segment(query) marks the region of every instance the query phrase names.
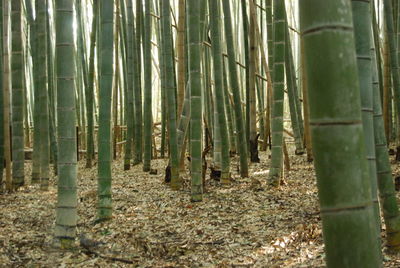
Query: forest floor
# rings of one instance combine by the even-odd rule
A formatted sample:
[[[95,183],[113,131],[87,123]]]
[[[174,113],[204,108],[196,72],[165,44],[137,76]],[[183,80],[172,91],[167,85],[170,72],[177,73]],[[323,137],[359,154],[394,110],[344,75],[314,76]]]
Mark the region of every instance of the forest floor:
[[[291,156],[291,170],[285,174],[285,184],[276,189],[267,186],[266,180],[268,176],[269,162],[267,154],[261,151],[261,163],[251,165],[249,179],[241,179],[237,173],[237,159],[233,159],[233,184],[224,187],[214,180],[207,180],[207,191],[202,202],[190,203],[189,174],[184,175],[185,182],[183,191],[173,191],[164,182],[164,171],[166,160],[152,160],[152,168],[158,169],[158,176],[142,172],[142,166],[138,165],[127,171],[123,171],[122,159],[113,163],[113,221],[94,224],[96,209],[97,165],[90,169],[84,169],[84,161],[79,162],[78,234],[103,243],[88,250],[77,243],[76,248],[68,251],[55,248],[53,238],[57,186],[54,177],[48,192],[40,191],[38,185],[21,187],[16,193],[0,195],[0,267],[319,267],[324,266],[324,256],[315,177],[312,164],[307,163],[305,156]],[[385,267],[400,267],[400,257],[384,254]],[[26,177],[30,178],[30,162],[26,167]]]

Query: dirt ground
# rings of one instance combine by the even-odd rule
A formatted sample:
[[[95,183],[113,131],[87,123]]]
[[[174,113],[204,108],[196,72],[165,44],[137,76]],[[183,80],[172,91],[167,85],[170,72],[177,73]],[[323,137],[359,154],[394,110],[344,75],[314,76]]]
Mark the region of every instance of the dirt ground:
[[[184,175],[185,180],[184,189],[178,192],[170,189],[164,182],[164,171],[166,160],[161,159],[152,161],[152,168],[158,169],[158,176],[142,172],[142,166],[138,165],[125,172],[121,160],[115,162],[113,168],[113,221],[94,224],[96,209],[97,166],[85,170],[83,161],[79,163],[79,174],[78,235],[102,243],[89,249],[80,246],[79,238],[74,249],[69,251],[54,248],[53,235],[55,216],[56,192],[57,188],[55,178],[51,179],[50,190],[46,192],[40,191],[38,186],[25,186],[15,193],[0,195],[0,267],[319,267],[324,266],[324,256],[316,186],[312,164],[307,163],[305,156],[291,156],[291,170],[285,174],[285,184],[278,189],[271,189],[265,183],[268,175],[269,161],[266,153],[261,152],[261,163],[251,165],[249,179],[241,179],[237,173],[237,159],[233,160],[232,170],[233,182],[230,186],[221,186],[218,181],[207,180],[207,191],[204,196],[204,201],[199,203],[190,203],[189,174]],[[385,267],[400,267],[400,257],[385,254]],[[31,165],[29,162],[26,166],[26,178],[30,177]]]

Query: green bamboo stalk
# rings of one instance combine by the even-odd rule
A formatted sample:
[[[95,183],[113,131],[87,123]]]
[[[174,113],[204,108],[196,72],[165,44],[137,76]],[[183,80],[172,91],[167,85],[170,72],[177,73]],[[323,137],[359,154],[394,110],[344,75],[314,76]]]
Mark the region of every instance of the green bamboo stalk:
[[[358,72],[358,76],[360,88],[362,121],[363,125],[364,133],[366,157],[369,168],[369,177],[371,188],[371,196],[374,208],[375,218],[374,216],[377,240],[379,245],[381,244],[380,239],[380,229],[381,229],[379,204],[377,191],[378,191],[377,181],[376,164],[373,117],[373,90],[371,80],[372,75],[371,56],[371,40],[372,33],[371,28],[370,5],[370,1],[361,1],[352,0],[352,5],[353,19],[355,38]]]
[[[350,1],[333,1],[303,0],[300,6],[300,15],[301,29],[304,41],[304,50],[306,58],[306,68],[310,114],[310,125],[318,188],[327,266],[332,267],[381,267],[380,249],[377,242],[370,182],[368,178],[368,165],[365,155],[365,147],[361,116],[361,110],[351,6]]]
[[[124,165],[124,169],[126,170],[130,169],[132,154],[131,150],[132,148],[134,119],[133,114],[134,114],[133,109],[133,90],[134,83],[133,64],[134,66],[133,57],[133,47],[134,37],[132,29],[133,29],[133,12],[132,1],[127,1],[127,9],[126,14],[127,28],[126,32],[127,40],[127,65],[126,63],[127,71],[127,85],[126,96],[127,102],[126,109],[127,131],[125,149]]]
[[[95,71],[95,52],[97,32],[98,18],[99,11],[98,4],[98,0],[93,0],[93,18],[90,39],[89,63],[88,78],[88,85],[86,88],[86,105],[87,129],[87,137],[86,145],[87,149],[86,154],[86,168],[91,168],[95,152],[94,143],[94,95],[95,87],[94,89]]]
[[[115,19],[114,23],[114,27],[115,27],[113,36],[114,40],[114,72],[113,81],[114,79],[112,90],[112,100],[111,104],[112,110],[112,132],[111,136],[112,142],[112,150],[113,160],[117,159],[117,141],[120,128],[119,127],[118,118],[119,114],[118,105],[118,101],[120,96],[119,94],[121,90],[120,83],[121,82],[120,75],[120,47],[119,36],[120,30],[119,19]],[[120,18],[119,1],[120,0],[116,0],[115,3],[116,7],[115,14],[116,18]]]
[[[165,158],[166,148],[166,142],[167,116],[166,111],[167,109],[166,104],[165,81],[166,78],[165,75],[164,57],[162,49],[164,49],[162,28],[161,25],[164,22],[160,19],[156,25],[157,40],[159,45],[158,47],[159,51],[158,56],[160,72],[160,94],[161,99],[160,103],[161,109],[161,137],[160,154],[161,158]],[[159,8],[162,9],[162,1],[159,1]],[[170,183],[170,177],[165,179]],[[168,163],[169,169],[170,167],[170,163]],[[166,176],[171,175],[166,173]],[[162,13],[162,11],[159,12]]]
[[[250,74],[250,60],[249,37],[249,24],[247,14],[247,7],[246,2],[245,0],[241,0],[242,21],[243,25],[243,42],[244,48],[245,72],[245,94],[246,98],[245,115],[245,127],[246,133],[245,131],[247,143],[249,144],[250,130]]]
[[[27,16],[28,20],[30,34],[29,35],[30,50],[32,59],[33,77],[32,85],[33,93],[33,121],[34,125],[33,136],[32,166],[31,183],[34,184],[40,184],[40,108],[36,108],[40,106],[39,100],[38,81],[38,68],[37,57],[38,59],[37,44],[38,38],[36,22],[34,18],[34,14],[33,1],[26,1]],[[35,3],[35,10],[37,10],[38,0]]]
[[[400,115],[400,84],[399,63],[397,55],[396,47],[396,38],[394,30],[393,15],[393,11],[392,4],[391,0],[384,0],[383,2],[385,14],[385,20],[387,32],[388,42],[389,40],[389,46],[390,66],[392,75],[393,85],[393,89],[394,99],[397,115]]]
[[[200,52],[201,46],[200,39],[200,1],[188,1],[187,4],[188,26],[187,34],[188,40],[188,47],[189,51],[188,56],[189,80],[191,113],[190,122],[190,144],[191,160],[190,164],[191,172],[191,200],[195,202],[202,201],[203,195],[202,172],[202,104],[201,102],[202,88],[200,73]]]
[[[161,158],[165,158],[166,148],[166,126],[167,122],[166,113],[166,103],[165,98],[166,98],[164,90],[161,89],[161,139],[160,152],[160,156]],[[160,65],[161,67],[161,62]]]
[[[27,7],[27,3],[25,3],[23,7],[24,13],[23,11],[24,30],[24,59],[23,57],[24,63],[24,67],[25,77],[26,81],[24,81],[24,85],[26,88],[25,93],[24,91],[26,104],[25,113],[25,123],[24,127],[28,128],[25,132],[25,146],[31,147],[33,141],[31,137],[33,126],[33,108],[34,110],[33,101],[33,91],[34,93],[33,86],[34,88],[33,81],[33,68],[31,60],[30,35],[30,30],[29,17]]]
[[[133,59],[134,63],[133,67],[133,71],[135,75],[134,100],[134,108],[135,120],[134,118],[135,126],[134,125],[135,132],[134,138],[135,150],[134,160],[133,163],[134,165],[142,162],[143,142],[143,125],[142,102],[142,92],[141,63],[142,59],[141,52],[141,48],[142,8],[142,1],[136,1],[136,24],[132,29],[134,32],[135,40],[133,43],[133,52],[134,50]]]
[[[207,2],[204,0],[200,0],[200,41],[206,41],[208,37],[207,32],[208,28],[208,24],[207,15],[208,14],[207,9]],[[205,51],[204,50],[205,46],[202,46],[201,49],[201,53]],[[188,19],[186,15],[186,24],[188,23]],[[186,46],[186,52],[188,52],[188,47]],[[187,37],[186,39],[186,44],[187,46]]]
[[[203,98],[204,108],[205,114],[204,119],[205,137],[204,147],[211,146],[211,153],[213,157],[213,164],[215,169],[219,171],[221,159],[220,154],[220,142],[219,131],[215,131],[216,126],[217,127],[215,119],[215,112],[214,101],[212,91],[212,83],[211,78],[212,74],[211,65],[211,53],[209,47],[203,46],[202,51],[202,59],[201,60],[203,64],[204,73],[202,76],[202,80],[204,87],[205,92],[202,94]],[[205,29],[200,29],[205,31],[203,32],[204,36],[201,36],[201,41],[209,41],[208,28],[209,30],[209,20],[207,20],[207,15],[204,17],[200,16],[200,21]],[[208,1],[204,1],[204,6],[200,7],[202,15],[208,14]]]
[[[388,142],[390,143],[391,139],[390,134],[391,121],[390,110],[391,89],[390,91],[391,84],[390,73],[389,52],[388,54],[389,48],[388,39],[386,33],[385,43],[384,41],[383,58],[383,85],[382,89],[383,109],[383,114],[385,125],[385,131]]]
[[[247,142],[245,134],[245,131],[241,106],[240,90],[236,65],[235,58],[235,53],[234,49],[232,45],[227,45],[228,62],[229,70],[229,76],[233,97],[235,115],[236,127],[236,135],[238,136],[239,144],[237,148],[240,159],[240,171],[241,177],[248,177]],[[233,36],[231,15],[230,4],[229,0],[223,0],[223,4],[225,33],[225,42],[228,44],[234,44]]]
[[[56,85],[55,64],[55,42],[53,37],[54,35],[54,27],[51,18],[47,12],[47,34],[46,36],[48,48],[47,64],[48,68],[48,89],[49,111],[49,121],[50,143],[50,161],[53,165],[54,174],[57,175],[58,147],[57,140],[56,117],[56,90],[55,83]],[[48,4],[52,2],[48,2]],[[52,7],[54,8],[54,4]],[[54,12],[52,8],[53,14]]]
[[[201,46],[201,61],[203,73],[201,77],[203,85],[204,91],[202,95],[203,101],[204,119],[204,148],[211,147],[210,153],[214,156],[214,133],[213,126],[214,118],[211,94],[211,67],[210,52],[207,46]],[[208,8],[207,1],[203,0],[200,6],[200,42],[205,42],[209,41],[208,28],[209,30],[209,21],[207,18],[208,12]]]
[[[24,99],[24,103],[26,104],[23,109],[24,115],[24,145],[30,146],[30,123],[29,114],[31,106],[29,105],[29,101],[28,97],[31,85],[28,81],[30,81],[30,77],[29,70],[27,64],[24,64],[22,70],[23,68],[24,78],[23,84],[24,92],[23,90]],[[25,53],[26,49],[24,49],[23,56],[23,63],[28,62],[28,53]],[[28,45],[29,41],[25,40],[24,48],[28,47]]]
[[[209,6],[210,24],[212,48],[214,79],[214,86],[216,118],[218,122],[220,134],[221,142],[221,183],[225,184],[230,183],[230,168],[229,145],[229,139],[226,119],[225,110],[223,74],[223,63],[221,43],[220,22],[221,18],[220,13],[220,7],[217,1],[209,0]]]
[[[273,26],[274,32],[274,57],[273,61],[274,65],[273,78],[273,95],[271,129],[271,166],[269,176],[270,183],[275,186],[279,186],[281,177],[283,153],[282,155],[283,137],[283,113],[284,99],[285,51],[285,33],[286,29],[285,6],[284,1],[278,0],[273,0],[274,12]]]
[[[223,75],[224,95],[224,100],[225,110],[227,121],[228,130],[229,142],[229,147],[230,155],[232,155],[236,154],[236,138],[235,140],[236,135],[234,134],[235,128],[233,124],[233,117],[231,104],[230,99],[230,95],[228,83],[228,76],[227,72],[224,59],[223,61]]]
[[[143,117],[147,120],[144,120],[143,125],[143,151],[144,149],[143,158],[143,171],[150,171],[151,167],[152,149],[152,130],[153,126],[152,113],[152,74],[151,51],[151,13],[150,0],[145,0],[145,14],[144,21],[145,27],[143,43],[143,51],[144,55],[143,59],[144,69],[144,96]]]
[[[186,79],[186,56],[185,52],[186,50],[185,43],[185,39],[186,33],[185,35],[186,9],[186,0],[179,0],[178,4],[179,12],[177,33],[176,42],[177,58],[178,62],[177,65],[178,73],[178,82],[177,93],[178,91],[177,105],[178,109],[177,110],[178,114],[182,114],[183,105],[185,96],[184,95],[185,91]]]
[[[289,29],[286,29],[286,33],[285,58],[285,71],[287,84],[289,104],[290,111],[291,121],[295,142],[296,154],[304,154],[303,135],[301,127],[303,123],[301,119],[301,112],[299,113],[300,109],[297,107],[299,103],[297,100],[299,95],[297,95],[298,89],[296,80],[295,66],[294,66],[292,49],[291,44],[289,33]],[[286,22],[288,20],[287,15],[285,11]]]
[[[312,163],[313,159],[313,155],[311,138],[310,123],[309,103],[308,98],[308,89],[306,73],[304,50],[304,43],[303,38],[301,35],[300,44],[301,62],[300,66],[301,70],[301,86],[303,99],[304,119],[304,140],[306,149],[307,157],[307,161]]]
[[[79,132],[78,147],[85,148],[86,126],[86,118],[85,114],[86,110],[85,105],[85,93],[88,83],[88,75],[86,55],[85,42],[85,23],[82,23],[82,18],[81,9],[82,7],[81,0],[76,0],[75,8],[76,12],[77,20],[76,30],[77,40],[77,69],[77,84],[78,98],[77,102],[79,105],[79,110],[77,110],[80,119],[79,124]],[[79,159],[79,152],[78,154],[78,161]]]
[[[400,61],[400,20],[398,17],[400,14],[400,5],[398,5],[398,0],[396,0],[396,3],[397,9],[393,9],[394,13],[393,15],[395,19],[396,17],[396,42],[397,40],[396,45],[397,57],[399,63]]]
[[[99,85],[100,89],[99,98],[99,121],[98,144],[98,193],[97,216],[97,220],[100,221],[111,219],[112,215],[112,208],[111,185],[112,178],[111,167],[112,158],[111,139],[111,102],[113,78],[113,59],[114,55],[113,45],[114,27],[113,23],[114,19],[113,13],[114,9],[114,5],[113,1],[102,0],[100,3],[100,29],[99,41],[100,65],[100,78]]]
[[[5,152],[4,147],[5,142],[4,139],[4,128],[5,130],[4,121],[4,96],[3,79],[3,75],[0,75],[0,103],[2,108],[0,108],[0,192],[2,192],[3,188],[3,176],[4,164],[3,164],[5,159],[4,156]],[[3,3],[4,2],[0,1],[0,73],[2,74],[4,73],[3,62],[3,53],[4,55],[3,46]]]
[[[212,90],[212,78],[211,59],[213,56],[208,49],[207,54],[210,60],[208,66],[209,66],[207,74],[209,76],[208,83],[208,88],[207,86],[209,97],[209,107],[212,112],[212,140],[213,148],[212,146],[213,152],[213,168],[217,173],[217,174],[221,172],[222,164],[222,142],[220,125],[219,120],[218,108],[219,102],[216,98],[215,90]],[[210,123],[211,125],[211,120]]]
[[[257,104],[257,112],[259,125],[258,127],[259,133],[259,137],[262,141],[260,145],[260,150],[261,150],[265,151],[265,147],[263,146],[265,139],[265,124],[264,103],[264,92],[265,90],[264,85],[264,81],[256,76],[256,84]],[[261,64],[261,74],[263,71],[263,67]],[[258,138],[257,140],[257,146],[258,144]]]
[[[210,52],[208,48],[205,48],[203,52],[204,74],[202,79],[204,86],[205,94],[203,94],[205,115],[205,133],[206,131],[205,140],[205,148],[212,143],[212,151],[214,164],[218,163],[218,159],[214,152],[219,149],[220,139],[215,136],[220,134],[215,134],[214,123],[215,123],[214,116],[214,110],[212,97],[211,82],[211,67]]]
[[[400,35],[400,20],[398,17],[400,14],[400,6],[398,2],[398,0],[395,0],[393,4],[393,8],[394,8],[393,12],[394,14],[393,15],[395,20],[394,22],[396,38],[396,56],[399,63],[400,61],[400,43],[399,39]],[[400,132],[396,131],[395,133],[396,137],[396,158],[395,156],[396,161],[400,161]],[[400,124],[399,118],[400,117],[396,116],[396,127],[398,128]]]
[[[246,102],[249,107],[249,116],[247,119],[249,122],[249,133],[248,140],[249,138],[250,161],[258,163],[260,160],[258,156],[258,145],[257,122],[256,97],[256,73],[258,54],[258,50],[256,42],[256,28],[255,24],[257,15],[254,6],[254,0],[249,1],[250,9],[254,11],[250,13],[249,38],[249,64],[247,67],[249,71],[248,81],[248,94],[249,98],[247,102]]]
[[[270,74],[271,77],[273,77],[273,51],[274,47],[273,40],[273,26],[272,7],[272,0],[266,0],[266,15],[267,35],[267,44],[268,58],[268,62]]]
[[[302,98],[301,89],[301,85],[300,87],[301,81],[301,72],[299,72],[298,79],[297,87],[295,91],[294,89],[294,97],[296,101],[297,118],[298,122],[298,126],[300,130],[301,137],[303,146],[303,153],[304,151],[305,144],[304,140],[305,132],[304,126],[303,109],[302,109],[304,104],[302,99],[301,101],[300,98]],[[301,64],[299,62],[299,68],[301,68]],[[295,68],[293,65],[293,70],[295,70]]]
[[[31,91],[32,86],[30,81],[32,81],[30,71],[29,64],[25,64],[28,60],[28,56],[27,49],[29,45],[29,41],[25,38],[23,46],[23,61],[24,63],[23,67],[24,79],[23,84],[24,92],[23,90],[24,97],[24,101],[25,105],[23,110],[24,114],[24,146],[31,146],[30,133],[30,129],[32,125],[33,127],[33,119],[31,119],[30,115],[32,106],[30,105],[31,101],[30,102],[30,97],[32,90]],[[24,16],[23,20],[27,20],[25,14],[22,15]]]
[[[80,101],[82,98],[81,90],[82,92],[81,74],[82,74],[80,66],[80,56],[79,49],[77,49],[76,54],[76,64],[75,66],[76,70],[75,70],[77,74],[75,82],[77,84],[75,85],[76,91],[76,103],[75,101],[76,107],[76,118],[77,124],[76,128],[77,142],[77,151],[79,152],[80,144],[81,140],[80,137],[80,133],[82,129],[82,120],[81,107],[81,103]],[[79,42],[77,39],[76,45],[78,48],[79,44]],[[79,154],[77,155],[77,159],[79,162]]]
[[[31,17],[32,13],[31,8],[31,4],[25,3],[24,11],[24,16],[26,20],[27,24],[24,26],[26,30],[25,39],[25,44],[24,45],[25,51],[23,59],[24,63],[26,63],[23,68],[25,75],[24,87],[27,87],[24,91],[24,100],[26,104],[24,111],[24,115],[25,119],[24,121],[25,141],[25,146],[31,146],[30,131],[31,127],[33,127],[33,109],[34,111],[33,102],[34,82],[32,66],[31,61],[31,57],[30,57],[32,53],[28,53],[31,51],[31,43],[32,37],[30,33],[31,31],[31,21],[34,19]]]
[[[38,89],[39,107],[36,108],[40,109],[39,113],[40,139],[40,181],[42,190],[48,190],[49,182],[50,147],[49,124],[49,117],[48,92],[47,81],[48,77],[47,60],[47,21],[47,12],[48,8],[46,0],[37,0],[38,5],[37,14],[37,32],[38,36],[37,43],[38,51],[37,65],[38,84],[37,82]]]
[[[58,134],[59,155],[58,156],[58,169],[59,173],[58,182],[58,189],[56,213],[55,237],[60,240],[61,246],[65,248],[69,248],[73,246],[76,234],[77,212],[77,174],[76,143],[75,124],[76,126],[75,99],[75,51],[74,42],[73,23],[74,0],[59,0],[55,2],[56,16],[56,47],[57,69],[57,87],[58,91],[57,96]]]
[[[163,0],[161,4],[162,18],[162,24],[161,22],[162,30],[163,60],[164,66],[165,84],[166,110],[168,118],[168,124],[167,126],[169,138],[169,150],[171,169],[171,188],[177,190],[181,189],[182,183],[179,174],[179,163],[180,155],[178,151],[177,137],[176,118],[177,111],[176,110],[176,90],[174,68],[174,62],[171,25],[170,10],[170,0]]]
[[[372,0],[371,4],[372,22],[372,27],[374,35],[373,36],[374,41],[376,49],[375,48],[377,66],[378,72],[379,85],[380,91],[380,97],[382,102],[383,100],[383,83],[382,64],[381,45],[379,39],[379,32],[377,20],[376,15],[375,1],[373,0]]]
[[[398,23],[397,24],[398,18],[397,20],[398,8],[398,0],[392,0],[392,4],[393,10],[392,9],[393,18],[394,32],[396,36],[395,39],[396,37],[396,44],[397,42],[397,31],[398,31],[397,27]]]
[[[12,189],[11,166],[11,147],[9,125],[10,127],[10,81],[11,77],[10,68],[10,63],[11,59],[10,52],[10,41],[9,43],[10,35],[10,17],[11,3],[8,1],[3,2],[4,6],[4,10],[3,14],[4,18],[4,33],[3,31],[4,37],[3,44],[4,48],[3,53],[4,51],[4,79],[3,83],[4,97],[3,103],[4,107],[4,154],[6,165],[5,176],[6,174],[5,182],[6,190],[11,191]]]
[[[181,115],[179,116],[177,132],[177,137],[178,149],[180,153],[180,159],[184,158],[185,152],[185,148],[184,144],[187,137],[189,125],[190,117],[190,89],[187,85],[187,87],[185,87],[185,96]]]
[[[54,111],[55,102],[54,100],[55,96],[54,91],[55,91],[54,80],[53,78],[54,74],[50,75],[50,72],[49,74],[49,95],[48,97],[50,101],[49,102],[50,106],[49,111],[49,121],[50,143],[50,161],[53,165],[53,170],[55,175],[59,174],[58,173],[57,163],[58,161],[58,148],[57,139],[56,132],[57,134],[56,125],[56,114]]]
[[[127,129],[123,133],[123,137],[126,141],[126,143],[130,142],[130,159],[132,159],[133,137],[134,116],[133,109],[133,73],[131,68],[131,75],[129,78],[128,66],[129,60],[133,64],[133,58],[132,56],[133,52],[131,44],[133,43],[133,34],[132,37],[132,43],[128,44],[129,42],[128,38],[131,33],[127,32],[132,28],[132,22],[128,27],[128,22],[127,18],[128,14],[128,9],[127,4],[130,4],[124,1],[120,2],[122,13],[120,17],[120,22],[122,26],[122,31],[120,32],[122,56],[123,76],[123,97],[124,113],[121,113],[121,120],[123,125],[126,125]],[[132,21],[133,23],[133,7],[131,7],[132,15]],[[130,131],[128,128],[129,123],[130,125]]]
[[[261,141],[260,148],[261,151],[266,151],[266,146],[265,123],[265,97],[266,91],[265,84],[263,79],[257,79],[257,96],[258,100],[257,105],[257,112],[259,116],[259,132]],[[264,18],[265,14],[264,10],[264,1],[260,1],[259,6],[260,10],[258,18],[260,21],[255,24],[259,25],[259,31],[257,37],[257,44],[260,48],[261,56],[259,57],[258,66],[260,66],[260,71],[259,71],[261,75],[267,74],[268,70],[267,71],[263,65],[263,59],[262,54],[266,52],[261,52],[261,47],[259,43],[259,38],[263,43],[265,34],[264,29],[264,23],[265,19]],[[254,4],[252,9],[255,10]]]
[[[272,0],[266,0],[266,14],[267,36],[267,44],[268,60],[268,64],[270,75],[271,80],[272,80],[273,74],[273,48],[274,44],[273,39],[273,30],[272,7]],[[265,128],[266,126],[265,134],[266,138],[269,138],[269,144],[271,149],[271,132],[270,134],[271,128],[271,111],[272,93],[270,88],[268,88],[268,97],[267,95],[268,100],[266,110],[266,121]],[[264,143],[267,144],[266,140]]]
[[[391,142],[395,143],[396,139],[396,132],[397,134],[396,125],[396,119],[398,116],[396,112],[397,112],[396,105],[396,99],[394,95],[393,89],[394,87],[393,82],[393,78],[390,81],[390,89],[392,89],[389,93],[389,103],[390,101],[389,110],[389,116],[390,122],[389,120],[390,127],[389,125],[390,133],[390,142]],[[390,70],[393,77],[393,73],[392,68],[391,67]]]
[[[376,154],[376,167],[380,200],[384,219],[386,227],[386,233],[387,245],[390,251],[400,251],[400,215],[392,176],[392,172],[389,157],[382,113],[381,100],[378,77],[376,54],[374,44],[372,43],[371,57],[372,59],[372,76],[373,98],[373,111],[374,115],[373,119],[374,129],[374,135]]]
[[[22,33],[21,4],[22,6],[21,0],[11,1],[11,32],[12,36],[11,43],[11,70],[12,98],[12,118],[11,120],[12,128],[12,180],[13,188],[16,189],[23,185],[24,185],[24,127],[23,123],[24,111],[24,94],[23,83],[24,79],[23,62]]]

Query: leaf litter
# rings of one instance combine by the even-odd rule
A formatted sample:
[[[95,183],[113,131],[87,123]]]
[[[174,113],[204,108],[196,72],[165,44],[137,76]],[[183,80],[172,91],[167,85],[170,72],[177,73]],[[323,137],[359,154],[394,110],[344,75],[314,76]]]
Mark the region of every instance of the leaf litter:
[[[312,164],[308,163],[305,156],[291,156],[291,171],[285,171],[285,183],[277,189],[269,187],[267,183],[269,161],[267,152],[260,152],[261,162],[250,165],[250,178],[241,179],[237,173],[238,159],[232,158],[232,184],[224,187],[218,182],[210,179],[206,180],[206,191],[203,202],[190,203],[189,173],[184,174],[184,188],[180,191],[173,191],[164,182],[164,169],[168,160],[158,159],[152,161],[152,168],[158,170],[158,175],[150,175],[142,171],[142,165],[133,166],[129,171],[124,171],[122,161],[113,161],[113,220],[96,224],[97,166],[86,170],[84,161],[79,162],[78,185],[78,219],[76,247],[71,250],[63,250],[54,246],[53,235],[57,187],[55,178],[51,177],[49,191],[43,193],[37,185],[30,185],[31,163],[26,163],[26,177],[29,183],[16,192],[0,195],[0,206],[2,213],[0,220],[0,267],[323,267],[325,263],[315,177]],[[400,258],[384,252],[385,267],[400,267]],[[393,173],[400,173],[396,167]]]

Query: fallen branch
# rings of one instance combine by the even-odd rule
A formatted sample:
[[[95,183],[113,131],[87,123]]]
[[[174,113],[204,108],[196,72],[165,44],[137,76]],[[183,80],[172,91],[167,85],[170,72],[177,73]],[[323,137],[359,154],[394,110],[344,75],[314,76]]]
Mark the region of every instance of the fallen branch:
[[[93,250],[92,248],[95,248],[100,245],[105,244],[104,242],[96,241],[88,238],[83,234],[81,234],[80,237],[80,245],[84,250],[85,248],[84,253],[88,255],[91,255],[105,259],[113,261],[117,261],[125,263],[133,264],[134,262],[130,260],[125,259],[116,257],[112,257],[104,255],[101,254]]]
[[[134,264],[136,262],[129,260],[116,257],[113,257],[102,255],[90,249],[91,248],[84,247],[84,253],[89,256],[93,256],[91,255],[98,257],[109,260],[114,261],[116,261],[130,264]]]
[[[207,242],[195,242],[192,244],[199,245],[217,245],[224,244],[224,240],[223,239],[219,239],[219,240]]]

